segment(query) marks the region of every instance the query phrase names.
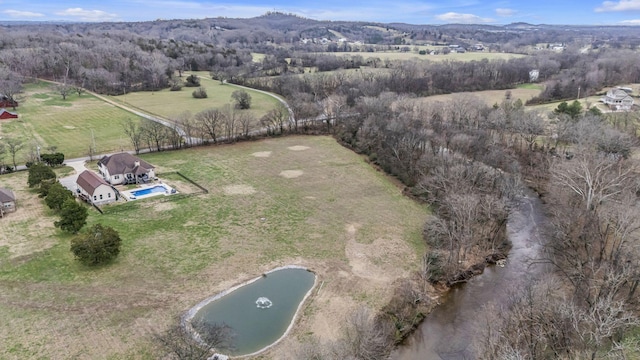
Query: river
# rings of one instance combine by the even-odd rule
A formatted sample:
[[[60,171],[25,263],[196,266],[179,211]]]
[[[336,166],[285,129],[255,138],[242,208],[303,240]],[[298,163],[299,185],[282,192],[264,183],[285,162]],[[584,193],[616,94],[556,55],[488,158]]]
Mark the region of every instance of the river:
[[[507,233],[513,245],[504,267],[494,266],[487,267],[482,274],[473,278],[467,283],[456,287],[440,300],[441,304],[432,311],[412,336],[401,346],[393,352],[390,358],[394,360],[431,360],[474,359],[473,344],[474,335],[482,331],[479,323],[484,305],[492,301],[499,303],[504,303],[509,288],[523,284],[542,275],[545,267],[535,261],[541,253],[541,241],[542,237],[540,225],[545,221],[541,201],[533,192],[528,192],[512,207],[507,224]]]

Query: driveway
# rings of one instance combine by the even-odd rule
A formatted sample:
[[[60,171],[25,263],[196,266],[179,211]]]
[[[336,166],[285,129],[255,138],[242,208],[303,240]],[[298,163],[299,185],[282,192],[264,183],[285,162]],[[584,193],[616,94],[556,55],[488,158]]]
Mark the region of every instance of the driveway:
[[[85,164],[85,160],[74,160],[65,162],[65,165],[75,168],[75,174],[70,175],[59,179],[58,181],[66,188],[76,194],[76,181],[80,173],[86,170]]]

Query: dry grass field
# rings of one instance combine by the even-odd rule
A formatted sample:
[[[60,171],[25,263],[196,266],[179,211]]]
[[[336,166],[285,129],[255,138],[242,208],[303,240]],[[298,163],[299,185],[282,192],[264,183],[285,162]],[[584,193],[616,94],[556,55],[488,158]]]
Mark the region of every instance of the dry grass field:
[[[494,60],[505,60],[522,57],[527,55],[504,53],[475,52],[457,53],[451,53],[446,55],[442,54],[436,55],[419,55],[418,53],[411,51],[407,52],[393,51],[387,52],[339,52],[323,53],[329,55],[353,57],[351,56],[361,56],[365,59],[372,57],[376,57],[384,61],[387,60],[413,60],[411,59],[430,61],[478,61],[483,59]],[[427,47],[423,46],[419,48],[438,49],[435,47]]]
[[[101,223],[118,229],[123,240],[122,252],[113,264],[92,269],[80,265],[69,252],[69,237],[51,226],[55,218],[35,195],[26,189],[26,172],[0,176],[0,185],[13,188],[19,198],[19,211],[0,221],[0,317],[1,359],[157,359],[158,353],[151,339],[153,332],[164,329],[174,318],[206,297],[281,265],[294,264],[306,266],[317,272],[322,285],[309,300],[291,335],[282,343],[259,358],[282,359],[300,338],[312,333],[325,339],[336,336],[346,314],[359,305],[378,307],[389,297],[393,281],[417,268],[423,248],[421,230],[428,213],[427,209],[404,197],[394,181],[365,162],[362,157],[340,146],[330,137],[297,136],[221,146],[148,154],[142,157],[156,166],[160,177],[173,171],[179,171],[210,190],[208,194],[155,198],[105,206],[105,216],[91,210],[89,224]],[[163,179],[181,191],[190,191],[173,174]]]
[[[429,97],[418,98],[419,101],[427,103],[434,102],[448,102],[455,99],[457,97],[475,97],[485,102],[488,106],[492,106],[497,103],[500,104],[505,98],[506,92],[509,91],[513,100],[518,99],[522,100],[523,103],[540,93],[541,89],[536,87],[524,87],[522,88],[518,88],[506,90],[491,90],[472,92],[465,92],[449,94],[429,96]]]

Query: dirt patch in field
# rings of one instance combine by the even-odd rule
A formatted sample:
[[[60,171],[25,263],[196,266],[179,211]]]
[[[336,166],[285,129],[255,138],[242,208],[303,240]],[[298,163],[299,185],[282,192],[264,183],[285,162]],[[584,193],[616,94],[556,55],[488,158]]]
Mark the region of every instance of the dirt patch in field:
[[[228,185],[230,186],[225,186],[223,189],[226,195],[249,195],[255,193],[256,191],[252,186],[246,185]]]
[[[406,275],[398,264],[403,264],[406,257],[412,254],[411,250],[404,242],[399,239],[387,238],[378,238],[369,244],[363,244],[356,241],[357,236],[360,226],[359,224],[347,224],[345,228],[347,241],[345,249],[345,253],[354,274],[360,277],[376,281],[391,282],[396,278]]]
[[[301,170],[283,170],[279,175],[286,178],[296,178],[301,176],[305,173]]]
[[[154,209],[157,211],[164,211],[171,210],[175,208],[175,204],[174,204],[170,202],[163,202],[155,204]]]
[[[262,158],[270,157],[272,153],[271,151],[260,151],[262,152],[257,152],[250,154],[255,157]]]
[[[76,128],[75,126],[65,125],[62,127],[69,130],[77,129]]]
[[[306,146],[302,146],[298,145],[296,146],[292,146],[287,148],[290,150],[295,151],[302,151],[307,150],[310,148]]]

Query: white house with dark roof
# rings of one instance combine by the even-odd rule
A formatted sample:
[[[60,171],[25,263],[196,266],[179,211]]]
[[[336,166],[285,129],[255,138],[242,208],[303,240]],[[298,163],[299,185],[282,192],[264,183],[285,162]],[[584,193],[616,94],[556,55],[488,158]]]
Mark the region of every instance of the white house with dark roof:
[[[98,163],[99,172],[107,182],[113,185],[135,183],[135,184],[147,182],[155,177],[154,166],[128,153],[123,152],[109,156],[103,157]]]
[[[599,100],[610,107],[612,110],[619,111],[626,111],[631,110],[634,103],[634,99],[629,95],[629,93],[622,88],[615,88],[608,91],[604,97]]]
[[[102,178],[94,172],[89,170],[84,170],[78,177],[76,181],[78,195],[89,202],[98,205],[117,201],[116,192],[110,184],[109,184]]]
[[[0,217],[4,217],[5,213],[16,211],[16,199],[15,194],[11,190],[4,188],[0,188]]]

